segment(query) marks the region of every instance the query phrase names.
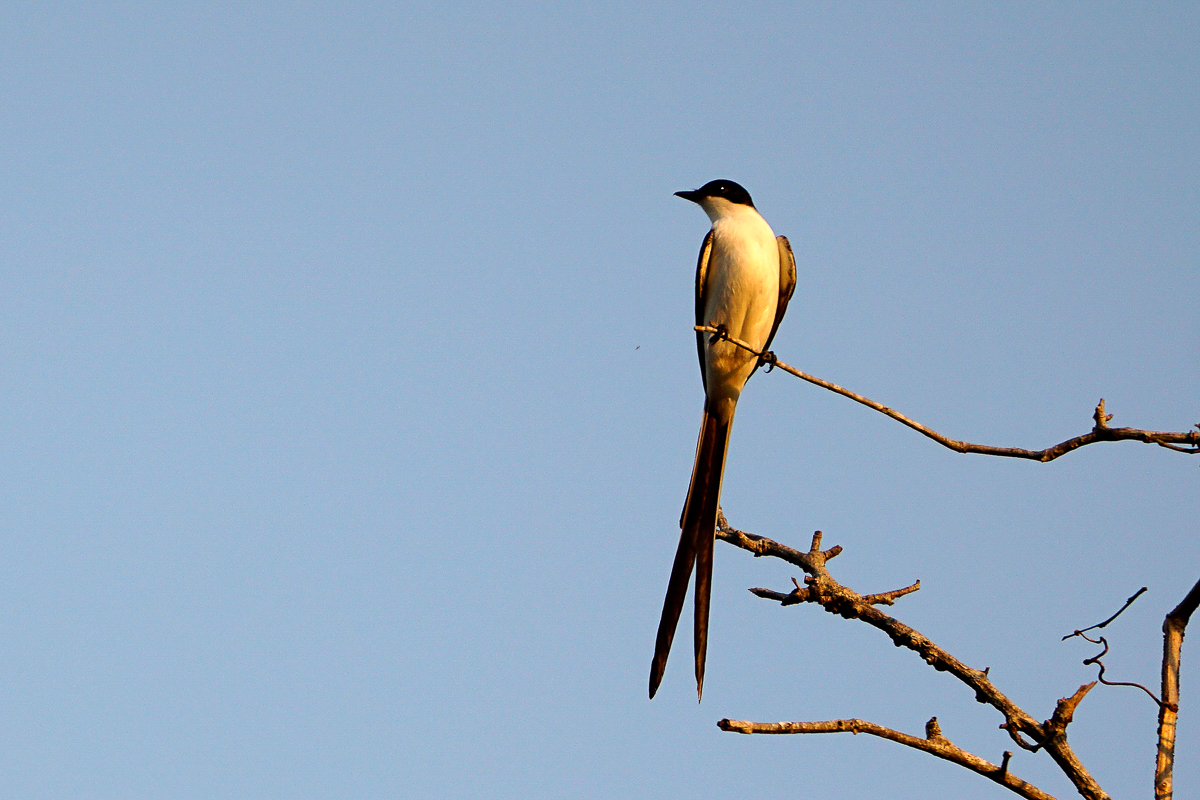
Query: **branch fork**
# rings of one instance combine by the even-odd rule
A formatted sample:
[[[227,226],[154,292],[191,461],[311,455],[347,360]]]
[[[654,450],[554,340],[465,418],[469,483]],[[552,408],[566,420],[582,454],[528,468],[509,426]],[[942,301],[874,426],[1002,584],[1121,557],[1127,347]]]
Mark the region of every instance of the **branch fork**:
[[[1045,749],[1083,796],[1092,800],[1109,800],[1106,795],[1067,744],[1066,730],[1079,704],[1095,683],[1082,686],[1071,696],[1059,700],[1049,720],[1039,722],[996,688],[986,670],[972,669],[916,630],[883,613],[877,606],[894,604],[897,599],[920,589],[919,581],[899,590],[864,596],[838,583],[828,572],[827,562],[843,551],[840,547],[821,550],[822,533],[817,531],[807,552],[798,551],[763,537],[736,529],[719,513],[717,537],[759,556],[775,556],[799,567],[806,573],[803,583],[793,577],[793,589],[786,593],[758,587],[750,590],[754,595],[786,605],[815,602],[827,611],[851,619],[859,619],[887,634],[895,646],[912,650],[936,670],[948,672],[974,691],[976,700],[997,709],[1005,719],[1001,726],[1021,749],[1033,752]],[[1006,753],[1001,765],[995,765],[952,744],[943,734],[935,716],[927,724],[925,738],[916,737],[861,719],[802,722],[761,723],[723,719],[718,724],[722,730],[743,733],[867,733],[925,751],[965,767],[1003,785],[1022,796],[1036,800],[1052,800],[1051,795],[1016,777],[1009,769],[1010,753]]]
[[[848,619],[859,619],[887,634],[895,646],[910,649],[938,671],[948,672],[974,691],[976,701],[994,707],[1005,719],[1000,726],[1020,748],[1033,753],[1045,749],[1084,799],[1110,800],[1068,746],[1066,732],[1080,703],[1097,683],[1084,684],[1070,696],[1059,699],[1050,718],[1040,723],[998,690],[989,678],[989,669],[973,670],[917,631],[880,611],[876,606],[893,604],[901,597],[920,590],[920,583],[878,594],[862,595],[838,583],[828,572],[827,562],[842,552],[841,546],[821,550],[822,533],[817,530],[806,553],[766,538],[733,528],[718,508],[717,537],[756,555],[779,558],[806,572],[803,583],[793,578],[794,589],[786,593],[758,587],[749,591],[784,606],[812,603]],[[712,341],[726,341],[757,356],[761,365],[781,370],[880,412],[956,452],[1011,457],[1047,462],[1079,448],[1100,441],[1141,441],[1186,454],[1200,454],[1200,423],[1184,433],[1109,427],[1112,417],[1101,398],[1092,415],[1094,424],[1089,432],[1039,451],[991,446],[951,439],[881,404],[780,362],[773,352],[760,351],[729,335],[725,326],[697,325],[694,330],[713,334]],[[743,733],[864,733],[888,739],[964,766],[1031,800],[1054,800],[1052,796],[1010,773],[1011,751],[1005,751],[998,766],[955,746],[943,733],[935,716],[927,722],[924,739],[860,719],[765,723],[723,719],[717,724],[722,730]],[[1167,616],[1164,627],[1163,687],[1159,718],[1159,745],[1155,776],[1155,800],[1171,800],[1180,655],[1183,635],[1190,616],[1200,605],[1199,581],[1182,603]],[[1105,683],[1101,654],[1085,662],[1100,666],[1099,682]],[[1136,593],[1114,616],[1092,628],[1105,627],[1142,592]],[[1095,642],[1079,630],[1073,634]]]

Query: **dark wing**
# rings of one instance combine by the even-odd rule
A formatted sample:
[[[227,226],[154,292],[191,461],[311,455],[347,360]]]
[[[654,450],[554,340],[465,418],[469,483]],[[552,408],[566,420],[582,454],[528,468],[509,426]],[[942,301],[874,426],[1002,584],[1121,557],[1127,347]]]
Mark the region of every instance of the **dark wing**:
[[[795,258],[788,239],[784,236],[778,236],[776,240],[778,249],[780,266],[779,295],[774,322],[769,336],[763,348],[764,352],[769,349],[785,313],[796,286],[796,275]]]
[[[709,321],[702,318],[706,304],[707,296],[707,274],[714,232],[710,229],[703,240],[697,263],[695,291],[695,313],[696,325],[707,325]],[[707,334],[700,332],[696,332],[699,362],[701,371],[702,384],[707,391],[706,368],[704,338]]]

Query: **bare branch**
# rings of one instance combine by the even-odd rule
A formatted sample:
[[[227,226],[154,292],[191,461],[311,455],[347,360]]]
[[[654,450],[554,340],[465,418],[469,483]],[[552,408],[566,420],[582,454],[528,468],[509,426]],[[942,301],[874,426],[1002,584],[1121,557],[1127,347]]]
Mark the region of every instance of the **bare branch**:
[[[1162,669],[1162,702],[1159,715],[1159,740],[1155,776],[1155,800],[1171,800],[1173,793],[1173,769],[1177,719],[1179,707],[1179,677],[1182,644],[1186,628],[1192,614],[1200,604],[1200,581],[1198,581],[1179,605],[1167,615],[1164,621],[1164,651]]]
[[[936,670],[948,672],[973,690],[977,701],[992,706],[1005,717],[1002,726],[1018,746],[1031,751],[1045,749],[1082,796],[1091,800],[1107,800],[1108,796],[1077,758],[1067,742],[1066,729],[1076,706],[1090,687],[1082,688],[1074,696],[1060,701],[1052,718],[1041,724],[1000,691],[989,679],[988,671],[970,668],[919,632],[880,611],[867,597],[877,598],[882,595],[863,596],[843,586],[831,577],[825,566],[826,561],[842,549],[820,550],[821,533],[815,534],[809,553],[800,553],[766,538],[736,530],[720,515],[718,537],[758,555],[777,555],[807,572],[803,587],[793,579],[796,588],[787,594],[759,588],[751,590],[755,595],[789,605],[807,602],[816,603],[829,612],[851,619],[857,618],[884,632],[896,646],[912,650]],[[882,596],[895,598],[916,590],[915,585],[909,589],[886,593]]]
[[[755,723],[746,721],[723,719],[717,724],[722,730],[747,734],[769,734],[864,733],[892,741],[925,752],[969,769],[1001,785],[1030,800],[1055,800],[1052,796],[1033,785],[1021,780],[1007,770],[1011,753],[1006,751],[1001,765],[995,765],[955,745],[942,735],[936,719],[932,718],[928,724],[925,738],[910,735],[862,719],[844,719],[814,722]]]
[[[812,574],[819,568],[823,568],[824,562],[840,553],[842,548],[837,546],[828,551],[820,551],[822,533],[818,530],[814,535],[810,552],[804,553],[769,539],[740,531],[730,526],[722,511],[718,509],[717,537],[752,553],[757,557],[768,556],[778,558],[802,569],[807,573]]]
[[[1101,399],[1093,414],[1095,424],[1092,431],[1038,451],[975,444],[949,438],[885,406],[835,384],[805,373],[778,360],[773,353],[760,351],[712,326],[696,325],[695,331],[717,334],[727,341],[758,356],[770,368],[778,368],[801,379],[844,396],[890,417],[946,447],[959,452],[1018,458],[1047,462],[1079,448],[1099,441],[1138,441],[1155,444],[1174,451],[1192,454],[1200,453],[1200,426],[1195,430],[1184,432],[1165,432],[1126,428],[1111,428],[1107,426],[1113,415],[1105,413],[1104,400]]]
[[[920,589],[920,581],[902,589],[863,596],[841,585],[828,574],[826,562],[841,552],[840,546],[821,551],[821,532],[815,532],[809,552],[798,551],[763,537],[737,530],[719,513],[717,537],[759,556],[774,556],[798,567],[806,573],[803,586],[793,578],[794,590],[785,593],[763,588],[750,589],[755,595],[787,605],[813,603],[849,619],[858,618],[887,634],[896,646],[911,649],[937,670],[949,672],[974,691],[976,700],[996,708],[1006,719],[1001,726],[1019,747],[1029,751],[1046,750],[1083,797],[1095,800],[1109,798],[1079,761],[1067,742],[1066,731],[1079,704],[1096,683],[1082,685],[1072,696],[1060,699],[1050,719],[1040,723],[994,687],[987,671],[969,668],[923,635],[876,609]],[[716,327],[697,325],[694,330],[713,334],[757,356],[769,370],[776,368],[874,409],[956,452],[1011,457],[1047,462],[1083,446],[1102,441],[1140,441],[1187,454],[1200,454],[1200,424],[1185,433],[1108,427],[1112,417],[1101,398],[1093,413],[1093,428],[1087,433],[1041,450],[997,447],[951,439],[871,399],[782,363],[771,351],[759,351]],[[1178,709],[1178,671],[1183,634],[1191,615],[1200,605],[1200,581],[1164,623],[1163,700],[1139,684],[1106,681],[1101,657],[1107,652],[1107,641],[1086,636],[1085,631],[1106,627],[1146,590],[1135,593],[1117,613],[1101,623],[1070,634],[1104,646],[1104,652],[1084,662],[1098,664],[1100,683],[1140,687],[1160,704],[1160,739],[1155,781],[1156,800],[1171,799],[1176,717]],[[1027,797],[1051,797],[1040,790],[1012,777],[1008,769],[1011,753],[1005,752],[999,768],[946,741],[934,717],[928,724],[924,740],[858,719],[818,722],[756,723],[721,720],[721,729],[745,733],[797,733],[864,732],[930,752],[971,769]]]

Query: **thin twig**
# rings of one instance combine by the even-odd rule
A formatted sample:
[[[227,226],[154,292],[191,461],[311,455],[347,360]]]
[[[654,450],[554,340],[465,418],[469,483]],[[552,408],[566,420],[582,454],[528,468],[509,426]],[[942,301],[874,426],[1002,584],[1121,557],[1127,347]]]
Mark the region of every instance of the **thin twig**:
[[[1032,450],[975,444],[949,438],[885,406],[835,384],[805,373],[780,361],[771,352],[764,353],[712,326],[696,325],[693,330],[720,335],[723,339],[757,356],[765,363],[806,381],[846,397],[888,416],[948,448],[959,452],[1018,458],[1048,462],[1076,449],[1100,441],[1139,441],[1190,454],[1200,453],[1200,425],[1196,430],[1185,432],[1165,432],[1126,428],[1110,428],[1107,424],[1112,417],[1105,412],[1102,398],[1093,415],[1096,424],[1090,432],[1042,450]]]
[[[1061,641],[1065,641],[1076,636],[1081,636],[1086,632],[1091,630],[1105,627],[1117,618],[1135,601],[1144,593],[1148,590],[1147,587],[1142,587],[1127,599],[1122,607],[1114,614],[1102,622],[1074,632],[1063,637]]]

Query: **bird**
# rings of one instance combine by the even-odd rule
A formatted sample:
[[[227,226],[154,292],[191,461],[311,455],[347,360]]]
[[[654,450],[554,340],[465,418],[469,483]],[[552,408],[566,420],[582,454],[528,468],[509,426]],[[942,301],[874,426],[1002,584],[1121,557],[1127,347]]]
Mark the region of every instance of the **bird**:
[[[680,522],[681,532],[659,624],[649,682],[649,695],[652,699],[659,688],[694,566],[696,574],[694,605],[694,649],[698,701],[702,699],[716,527],[727,447],[737,402],[745,384],[764,360],[726,340],[735,337],[761,352],[767,351],[779,327],[796,285],[795,259],[787,237],[777,236],[755,207],[747,190],[731,180],[714,180],[695,190],[675,192],[677,196],[700,205],[712,223],[703,241],[697,262],[695,294],[695,324],[717,328],[718,334],[697,332],[697,346],[705,398],[701,425],[691,479]]]

